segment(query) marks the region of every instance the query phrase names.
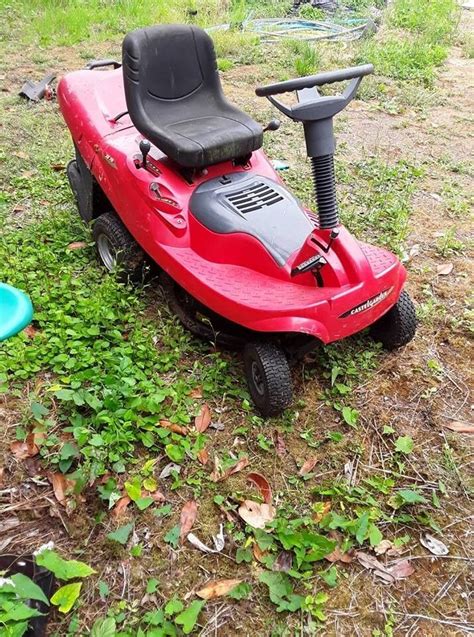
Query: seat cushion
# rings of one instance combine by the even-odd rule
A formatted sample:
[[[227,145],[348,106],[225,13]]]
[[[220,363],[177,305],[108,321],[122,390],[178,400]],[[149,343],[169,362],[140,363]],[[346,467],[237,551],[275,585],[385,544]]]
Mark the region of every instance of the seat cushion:
[[[222,110],[217,113],[173,123],[168,127],[171,134],[170,145],[167,153],[179,163],[188,166],[205,166],[248,155],[255,150],[260,147],[259,131],[255,126],[253,120],[243,113],[235,112],[226,113]]]
[[[263,132],[260,125],[225,99],[218,74],[215,52],[211,39],[202,29],[187,25],[162,25],[135,31],[127,35],[123,44],[123,68],[125,93],[130,117],[136,128],[151,142],[172,159],[184,167],[198,168],[246,156],[261,147]]]

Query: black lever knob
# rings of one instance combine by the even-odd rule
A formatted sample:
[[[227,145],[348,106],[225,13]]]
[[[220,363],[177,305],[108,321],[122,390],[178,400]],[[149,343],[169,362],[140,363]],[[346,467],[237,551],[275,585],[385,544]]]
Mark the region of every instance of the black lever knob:
[[[271,131],[275,131],[279,129],[281,125],[281,124],[280,120],[276,119],[272,119],[263,130],[264,132]]]
[[[147,140],[144,139],[140,141],[139,146],[140,151],[142,155],[142,167],[146,169],[147,163],[147,157],[149,153],[151,148],[151,143]]]

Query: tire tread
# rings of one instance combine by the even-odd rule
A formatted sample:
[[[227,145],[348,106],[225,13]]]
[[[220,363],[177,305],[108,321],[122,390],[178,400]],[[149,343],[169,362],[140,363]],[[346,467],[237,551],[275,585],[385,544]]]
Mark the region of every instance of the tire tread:
[[[273,343],[261,342],[246,344],[244,351],[244,358],[249,388],[253,400],[260,412],[265,416],[274,416],[279,414],[285,410],[292,402],[292,384],[290,368],[286,357],[283,351]],[[266,397],[262,397],[253,392],[250,380],[250,362],[255,359],[255,355],[259,358],[264,372],[266,389]]]
[[[112,241],[119,252],[119,257],[118,262],[123,274],[132,280],[138,280],[143,277],[145,257],[144,252],[136,242],[118,216],[112,212],[107,212],[100,215],[95,222],[93,228],[93,237],[95,241],[100,234],[106,234]],[[101,256],[98,254],[99,261]]]
[[[370,332],[373,339],[382,343],[384,348],[390,350],[396,349],[402,347],[412,340],[416,333],[417,323],[415,307],[411,298],[407,292],[403,289],[396,304],[371,327]]]

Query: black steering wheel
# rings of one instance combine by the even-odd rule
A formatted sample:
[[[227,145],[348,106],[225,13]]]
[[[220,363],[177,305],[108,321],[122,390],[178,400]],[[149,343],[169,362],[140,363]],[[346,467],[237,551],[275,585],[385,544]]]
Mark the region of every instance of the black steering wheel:
[[[310,76],[288,80],[256,88],[256,95],[265,97],[283,113],[292,119],[300,121],[312,121],[331,117],[342,110],[353,98],[363,77],[374,72],[374,65],[368,64],[329,72],[324,72]],[[348,80],[352,80],[342,95],[332,96],[321,96],[316,87]],[[276,99],[272,96],[293,91],[298,91],[299,104],[293,106],[287,106]],[[311,88],[315,91],[305,91]]]

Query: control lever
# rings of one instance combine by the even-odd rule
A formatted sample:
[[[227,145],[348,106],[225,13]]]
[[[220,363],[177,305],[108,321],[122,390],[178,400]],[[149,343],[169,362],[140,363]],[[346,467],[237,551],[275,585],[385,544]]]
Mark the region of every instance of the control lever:
[[[142,161],[141,165],[136,167],[144,168],[146,171],[147,167],[147,157],[151,149],[151,145],[149,141],[144,139],[140,141],[139,146],[140,151],[142,155]]]
[[[326,247],[327,248],[323,248],[324,252],[328,253],[331,248],[333,242],[338,238],[339,234],[339,230],[337,229],[332,229],[329,236],[329,241]]]
[[[326,259],[320,255],[316,255],[299,264],[299,265],[292,269],[291,274],[292,277],[310,271],[315,270],[319,271],[323,266],[327,264]]]
[[[275,131],[279,129],[281,125],[281,121],[277,119],[272,119],[263,130],[263,132],[271,131]]]

